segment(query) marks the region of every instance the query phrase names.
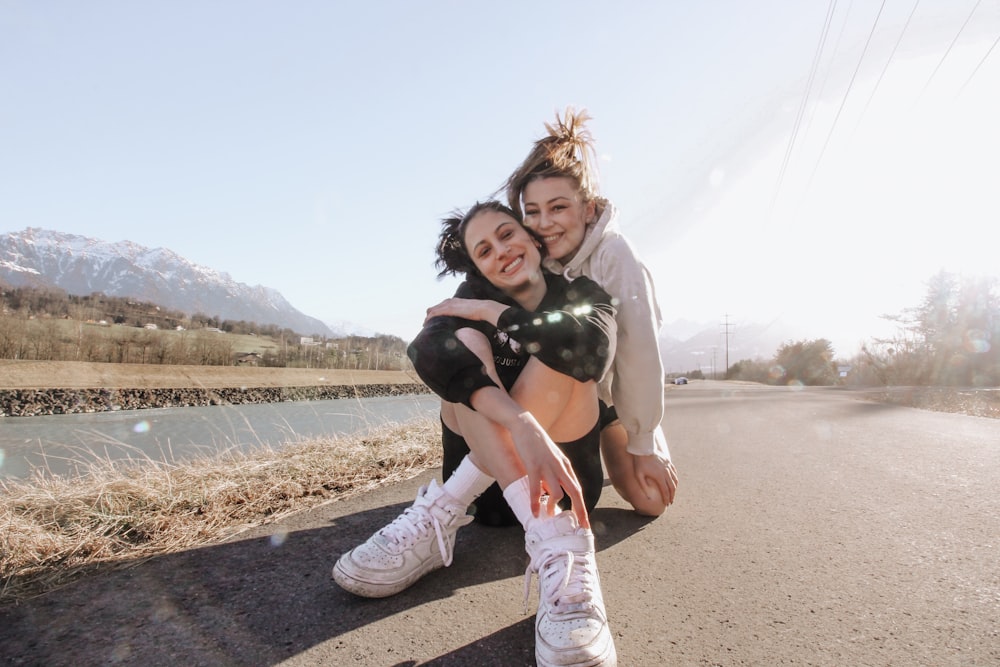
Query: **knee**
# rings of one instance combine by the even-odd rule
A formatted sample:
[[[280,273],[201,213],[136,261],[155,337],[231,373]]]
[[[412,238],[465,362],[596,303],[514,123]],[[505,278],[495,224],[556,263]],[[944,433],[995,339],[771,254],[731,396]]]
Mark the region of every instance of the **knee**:
[[[615,487],[621,497],[632,506],[634,511],[640,515],[654,518],[663,514],[667,506],[663,499],[658,496],[650,498],[644,493],[637,482],[625,488],[616,484]]]
[[[631,503],[636,513],[640,515],[655,518],[663,514],[667,505],[660,500],[651,500],[641,493],[641,498]]]

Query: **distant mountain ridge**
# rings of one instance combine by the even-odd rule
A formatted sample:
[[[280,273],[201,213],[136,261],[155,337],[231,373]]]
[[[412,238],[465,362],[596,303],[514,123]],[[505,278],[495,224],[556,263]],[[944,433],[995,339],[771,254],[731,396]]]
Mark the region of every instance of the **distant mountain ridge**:
[[[659,336],[661,358],[666,373],[685,373],[699,369],[707,375],[714,369],[719,376],[726,371],[726,349],[728,344],[728,362],[730,366],[741,360],[771,360],[784,343],[809,338],[796,328],[778,320],[766,324],[752,323],[730,324],[727,344],[723,323],[702,323],[679,320],[664,325]]]
[[[135,298],[189,314],[200,313],[222,319],[276,325],[304,335],[316,334],[330,337],[335,334],[327,324],[296,309],[276,290],[259,285],[253,286],[234,281],[229,275],[188,261],[171,250],[161,248],[151,249],[129,241],[109,242],[83,236],[36,228],[28,228],[23,231],[0,235],[0,280],[14,287],[58,288],[75,295],[87,295],[97,292],[110,296]]]

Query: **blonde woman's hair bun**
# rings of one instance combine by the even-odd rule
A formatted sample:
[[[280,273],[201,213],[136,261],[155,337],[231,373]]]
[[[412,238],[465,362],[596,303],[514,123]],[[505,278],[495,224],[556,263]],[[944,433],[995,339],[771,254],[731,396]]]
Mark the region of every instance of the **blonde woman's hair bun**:
[[[573,179],[581,192],[587,200],[603,201],[599,194],[599,182],[596,153],[593,138],[586,124],[593,119],[584,108],[578,111],[569,105],[561,115],[557,110],[555,122],[544,124],[547,135],[535,142],[531,151],[522,163],[508,179],[503,187],[506,191],[508,202],[513,210],[520,211],[520,198],[526,185],[535,180],[553,177],[567,177]]]

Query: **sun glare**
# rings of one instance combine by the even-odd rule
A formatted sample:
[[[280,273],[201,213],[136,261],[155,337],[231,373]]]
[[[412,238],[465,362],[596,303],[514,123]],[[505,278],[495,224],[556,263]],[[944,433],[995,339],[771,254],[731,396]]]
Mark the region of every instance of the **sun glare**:
[[[827,331],[855,332],[856,342],[869,335],[884,335],[879,316],[918,304],[932,275],[943,269],[958,274],[997,275],[1000,268],[994,254],[1000,238],[1000,201],[995,192],[1000,179],[1000,88],[988,82],[1000,80],[997,63],[982,67],[972,82],[967,78],[984,52],[982,44],[954,50],[948,67],[940,69],[928,87],[928,76],[940,54],[895,62],[876,90],[874,80],[859,80],[851,98],[829,96],[811,105],[802,131],[789,152],[789,139],[795,110],[786,104],[786,115],[762,130],[772,139],[741,171],[722,164],[711,171],[704,188],[704,204],[685,235],[672,246],[669,273],[656,278],[666,286],[676,281],[677,272],[700,272],[711,258],[711,277],[683,290],[668,289],[671,312],[719,319],[724,312],[738,311],[754,321],[776,316],[814,328],[818,336]]]

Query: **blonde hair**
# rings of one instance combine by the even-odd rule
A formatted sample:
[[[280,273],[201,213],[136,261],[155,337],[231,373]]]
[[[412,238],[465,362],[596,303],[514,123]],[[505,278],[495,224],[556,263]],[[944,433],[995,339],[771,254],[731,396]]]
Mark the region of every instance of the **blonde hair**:
[[[521,213],[521,195],[528,184],[536,180],[553,177],[569,177],[586,201],[596,201],[598,213],[603,210],[606,200],[600,196],[596,154],[592,137],[585,125],[592,117],[584,110],[577,111],[568,106],[561,118],[557,111],[555,124],[544,123],[548,136],[536,141],[527,157],[508,179],[502,188],[506,191],[509,206],[516,212]]]

